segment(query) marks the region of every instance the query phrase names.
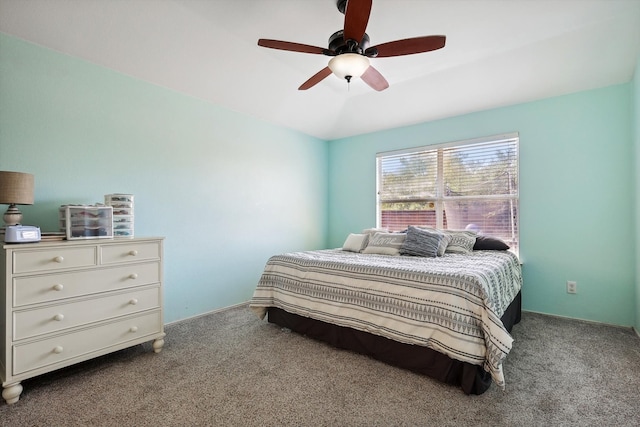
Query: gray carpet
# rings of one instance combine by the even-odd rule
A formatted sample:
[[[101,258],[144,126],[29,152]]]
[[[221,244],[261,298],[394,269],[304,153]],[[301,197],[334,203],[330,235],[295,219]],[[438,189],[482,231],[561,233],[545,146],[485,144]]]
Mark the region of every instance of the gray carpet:
[[[640,419],[640,338],[631,330],[525,312],[521,323],[514,327],[515,346],[505,363],[506,392],[493,386],[482,396],[466,396],[458,388],[438,383],[426,377],[386,365],[367,357],[336,349],[257,319],[247,307],[238,307],[168,326],[166,344],[161,354],[154,354],[149,343],[22,382],[25,389],[19,402],[13,405],[0,404],[0,422],[2,426],[274,426],[286,425],[313,426],[636,426]]]

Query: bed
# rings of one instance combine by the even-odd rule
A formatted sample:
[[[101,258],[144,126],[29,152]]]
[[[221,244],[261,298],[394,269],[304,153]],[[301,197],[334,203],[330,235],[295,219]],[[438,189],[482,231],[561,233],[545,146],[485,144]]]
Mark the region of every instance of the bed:
[[[502,365],[512,346],[511,329],[520,319],[522,275],[518,257],[510,251],[476,250],[460,253],[444,253],[440,256],[429,257],[370,253],[340,249],[317,250],[274,255],[268,261],[250,302],[250,307],[260,318],[335,346],[365,354],[387,363],[427,375],[440,381],[461,387],[466,394],[482,394],[494,383],[504,389],[505,381]]]

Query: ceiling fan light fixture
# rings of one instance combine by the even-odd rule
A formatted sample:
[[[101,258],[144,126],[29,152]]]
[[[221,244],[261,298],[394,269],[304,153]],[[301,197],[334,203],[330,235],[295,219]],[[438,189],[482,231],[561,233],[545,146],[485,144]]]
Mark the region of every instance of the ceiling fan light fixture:
[[[347,79],[348,81],[352,78],[361,76],[370,66],[369,59],[362,55],[354,53],[346,53],[335,56],[331,59],[328,64],[329,69],[338,77],[342,79]]]

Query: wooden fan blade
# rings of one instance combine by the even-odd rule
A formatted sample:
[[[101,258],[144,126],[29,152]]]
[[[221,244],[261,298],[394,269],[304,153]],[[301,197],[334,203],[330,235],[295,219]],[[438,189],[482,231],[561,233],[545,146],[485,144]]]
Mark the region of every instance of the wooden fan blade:
[[[371,87],[377,91],[381,91],[386,89],[389,87],[389,83],[387,81],[373,66],[369,66],[369,68],[362,74],[361,79]]]
[[[368,48],[367,51],[377,50],[377,57],[390,57],[415,54],[436,50],[444,47],[445,45],[446,37],[442,35],[433,35],[399,40],[385,43]]]
[[[258,45],[260,46],[269,48],[296,52],[316,54],[324,54],[326,49],[324,48],[314,46],[291,42],[274,40],[268,39],[258,39]]]
[[[306,90],[314,86],[327,77],[333,73],[329,68],[330,67],[326,67],[314,75],[310,78],[297,89],[299,90]]]
[[[372,4],[372,0],[348,0],[345,12],[344,30],[343,37],[345,41],[350,39],[354,40],[358,43],[360,43],[365,33],[371,10]]]

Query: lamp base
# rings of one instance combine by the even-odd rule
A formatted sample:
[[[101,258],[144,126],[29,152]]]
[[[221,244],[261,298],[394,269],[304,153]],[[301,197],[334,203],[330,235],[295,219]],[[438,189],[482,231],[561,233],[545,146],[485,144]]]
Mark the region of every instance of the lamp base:
[[[11,204],[3,216],[4,223],[5,227],[11,225],[18,225],[22,222],[23,215],[20,210],[18,210],[15,204]]]

